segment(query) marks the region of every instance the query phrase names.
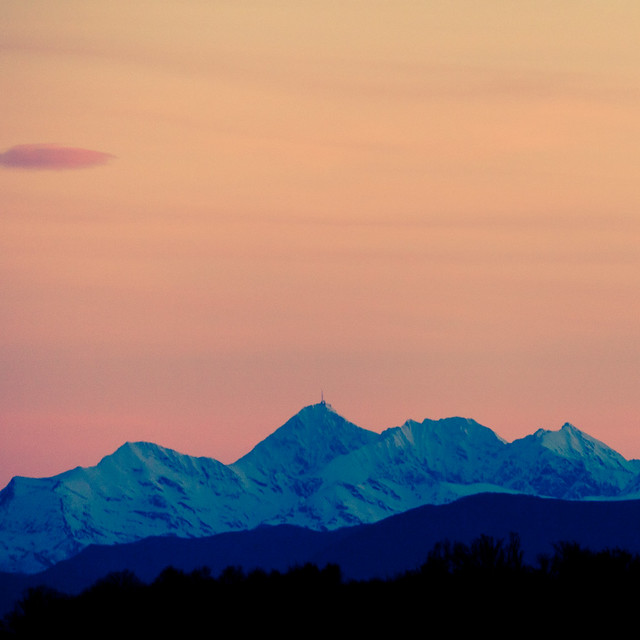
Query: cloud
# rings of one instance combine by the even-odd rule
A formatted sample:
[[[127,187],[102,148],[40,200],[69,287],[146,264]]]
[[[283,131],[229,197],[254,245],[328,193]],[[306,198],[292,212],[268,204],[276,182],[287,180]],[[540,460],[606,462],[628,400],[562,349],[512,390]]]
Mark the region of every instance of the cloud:
[[[98,151],[79,148],[61,146],[54,144],[25,144],[14,146],[0,154],[0,166],[12,168],[35,170],[60,170],[85,168],[104,164],[110,159],[114,157],[110,154]]]

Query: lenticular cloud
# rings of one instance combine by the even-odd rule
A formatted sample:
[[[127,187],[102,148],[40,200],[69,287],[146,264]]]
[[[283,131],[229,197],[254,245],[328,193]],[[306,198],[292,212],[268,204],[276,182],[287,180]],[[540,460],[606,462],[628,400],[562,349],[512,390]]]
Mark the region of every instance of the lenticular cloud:
[[[114,157],[110,154],[98,151],[79,148],[61,146],[53,144],[25,144],[12,147],[0,155],[0,166],[12,168],[39,170],[58,170],[86,168],[103,164]]]

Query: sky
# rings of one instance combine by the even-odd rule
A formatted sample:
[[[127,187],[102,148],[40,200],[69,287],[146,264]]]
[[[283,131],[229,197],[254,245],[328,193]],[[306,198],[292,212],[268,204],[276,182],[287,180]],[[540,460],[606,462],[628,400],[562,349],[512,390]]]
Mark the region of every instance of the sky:
[[[569,422],[632,459],[640,456],[640,4],[632,0],[416,1],[216,0],[0,0],[0,486],[15,475],[45,476],[96,463],[126,441],[150,441],[189,454],[233,462],[302,408],[324,397],[343,417],[375,432],[415,419],[461,416],[475,419],[508,441]]]

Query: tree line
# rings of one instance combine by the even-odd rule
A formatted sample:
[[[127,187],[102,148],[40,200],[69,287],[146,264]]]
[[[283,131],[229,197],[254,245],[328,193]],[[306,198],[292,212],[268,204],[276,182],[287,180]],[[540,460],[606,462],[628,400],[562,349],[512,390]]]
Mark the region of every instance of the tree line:
[[[206,568],[187,572],[168,566],[152,583],[143,583],[130,571],[111,573],[78,595],[67,595],[46,587],[30,588],[0,625],[0,637],[44,638],[59,634],[68,638],[77,637],[152,634],[209,637],[231,634],[276,633],[282,638],[324,634],[405,634],[413,636],[441,636],[444,629],[449,633],[491,631],[501,636],[538,632],[610,632],[633,625],[640,587],[640,557],[620,549],[592,551],[570,542],[557,543],[552,554],[540,556],[534,564],[525,563],[519,538],[512,534],[507,540],[482,536],[469,543],[445,541],[434,546],[420,567],[389,578],[358,581],[344,579],[338,565],[328,565],[322,568],[310,563],[281,572],[228,567],[216,577]]]

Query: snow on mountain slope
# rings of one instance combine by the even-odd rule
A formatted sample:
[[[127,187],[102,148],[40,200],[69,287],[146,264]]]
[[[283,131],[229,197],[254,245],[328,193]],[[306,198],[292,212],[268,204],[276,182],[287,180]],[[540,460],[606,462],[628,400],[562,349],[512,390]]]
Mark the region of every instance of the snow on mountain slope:
[[[186,536],[205,535],[215,530],[251,525],[243,512],[250,504],[241,505],[247,494],[243,481],[228,467],[213,459],[190,457],[150,443],[127,443],[110,456],[105,457],[95,468],[75,470],[62,476],[59,494],[64,486],[68,524],[79,539],[87,530],[114,538],[131,535],[127,531],[149,531],[148,535],[174,533]]]
[[[451,418],[437,421],[426,420],[422,423],[407,421],[404,425],[386,430],[375,440],[328,463],[321,473],[322,485],[306,502],[304,507],[307,512],[311,510],[330,527],[342,526],[359,522],[372,522],[426,503],[441,504],[471,493],[486,491],[504,491],[501,487],[493,485],[487,480],[486,468],[506,444],[489,429],[472,420]]]
[[[74,555],[83,548],[68,531],[62,502],[56,491],[56,478],[38,479],[14,477],[0,495],[0,570],[10,572],[35,572],[46,568],[57,561]]]
[[[635,465],[601,442],[582,432],[567,422],[559,431],[551,431],[540,429],[533,434],[513,442],[503,454],[496,476],[496,481],[502,485],[526,493],[537,495],[572,499],[588,497],[608,497],[618,495],[637,475]]]
[[[483,492],[517,492],[561,498],[614,497],[639,486],[636,461],[628,461],[602,443],[567,424],[557,432],[540,430],[509,445],[488,428],[464,417],[408,422],[378,434],[349,423],[324,402],[304,408],[236,463],[227,466],[213,459],[187,456],[151,443],[127,443],[92,468],[76,468],[49,479],[14,478],[0,494],[0,570],[35,572],[75,554],[90,544],[114,544],[154,536],[200,537],[227,531],[250,529],[261,524],[289,523],[319,530],[373,522],[421,505],[446,503],[466,495]]]
[[[269,479],[275,473],[284,473],[288,477],[307,476],[316,472],[336,457],[346,454],[380,438],[378,434],[361,428],[343,418],[329,405],[324,402],[304,408],[274,432],[231,466],[235,470],[246,475]]]
[[[448,482],[463,483],[483,482],[487,481],[486,470],[504,449],[506,443],[491,430],[470,419],[458,418],[449,418],[436,421],[427,419],[420,423],[408,420],[403,426],[385,431],[382,435],[399,451],[410,451],[416,467],[423,471],[427,470],[435,480],[442,479]]]
[[[287,523],[319,529],[328,528],[330,518],[325,511],[314,506],[313,497],[321,490],[323,483],[321,471],[329,463],[380,439],[380,435],[357,426],[336,413],[329,404],[323,402],[304,408],[242,458],[230,466],[252,486],[260,500],[262,521],[270,524]],[[334,527],[363,521],[347,517],[336,519]]]
[[[39,479],[14,478],[5,490],[0,493],[0,569],[8,571],[33,571],[40,570],[90,544],[109,544],[131,541],[153,535],[203,536],[222,531],[256,526],[250,515],[257,502],[246,490],[241,479],[228,467],[212,459],[186,456],[150,443],[127,443],[92,468],[77,468],[51,478]]]

